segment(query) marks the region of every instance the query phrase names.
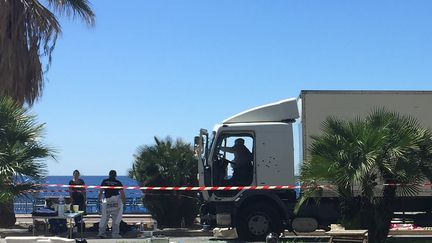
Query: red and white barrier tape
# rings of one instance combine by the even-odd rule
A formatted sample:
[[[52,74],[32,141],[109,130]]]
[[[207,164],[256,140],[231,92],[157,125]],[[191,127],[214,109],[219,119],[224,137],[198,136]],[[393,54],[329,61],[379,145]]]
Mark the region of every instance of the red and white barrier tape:
[[[60,188],[75,188],[98,189],[116,189],[133,190],[156,191],[223,191],[256,190],[280,190],[297,189],[301,189],[313,187],[318,187],[322,188],[335,187],[332,185],[320,185],[298,186],[289,186],[291,185],[283,186],[216,186],[208,187],[204,186],[194,187],[155,187],[149,186],[145,187],[133,186],[107,186],[85,185],[76,185],[54,184],[41,184],[35,186],[41,186],[47,188],[53,187]],[[383,186],[403,186],[409,184],[399,184],[396,183],[392,184],[383,184]],[[431,183],[421,184],[424,186],[431,186]]]
[[[56,193],[60,192],[61,193],[65,192],[69,192],[71,191],[67,189],[51,190],[42,189],[40,190],[27,190],[24,192],[31,193]],[[130,195],[142,195],[142,192],[131,192],[127,194]],[[86,190],[87,193],[95,193],[99,192],[99,190]]]
[[[84,185],[76,185],[54,184],[41,184],[34,186],[39,186],[47,188],[53,187],[58,188],[75,188],[98,189],[113,189],[136,190],[145,190],[168,191],[223,191],[246,190],[278,190],[295,189],[304,188],[304,186],[219,186],[207,187],[203,186],[197,187],[150,187],[128,186],[106,186]]]

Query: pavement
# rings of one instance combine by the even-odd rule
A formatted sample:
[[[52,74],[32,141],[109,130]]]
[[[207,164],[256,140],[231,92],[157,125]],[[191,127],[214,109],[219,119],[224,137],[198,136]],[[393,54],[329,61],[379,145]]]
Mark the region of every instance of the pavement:
[[[201,230],[201,226],[197,225],[192,229],[178,228],[165,229],[159,232],[162,235],[169,238],[171,242],[208,242],[211,238],[213,234],[208,231],[206,232]],[[15,227],[7,229],[0,229],[0,243],[3,243],[2,237],[11,236],[32,236],[32,232],[28,230],[29,226],[33,224],[32,217],[30,214],[21,214],[17,216],[17,222]],[[83,236],[87,239],[88,242],[117,242],[121,243],[134,242],[138,243],[145,242],[145,239],[140,239],[140,233],[135,231],[126,234],[124,239],[97,239],[96,232],[85,231]],[[153,220],[149,214],[127,214],[123,216],[123,220],[130,225],[144,224],[151,229],[153,226]],[[83,218],[87,229],[95,223],[100,222],[100,215],[87,215]],[[35,235],[41,235],[43,232],[38,231]],[[58,236],[62,237],[66,237],[66,233]],[[75,236],[79,237],[81,233],[75,233]]]
[[[197,236],[193,237],[192,236],[188,237],[168,237],[170,243],[246,243],[245,241],[237,240],[231,240],[215,239],[214,237],[206,236]],[[286,236],[288,237],[281,238],[280,242],[287,242],[317,243],[328,242],[330,237],[320,236],[297,236]],[[102,243],[147,243],[146,238],[137,238],[109,239],[98,239],[86,238],[87,242]],[[432,242],[432,235],[414,235],[411,233],[406,235],[394,235],[388,237],[397,238],[401,238],[401,241],[397,242],[405,242],[409,243],[414,241],[419,242],[418,239],[423,238],[420,242]],[[5,243],[4,239],[0,238],[0,243]]]
[[[172,242],[179,243],[245,243],[244,241],[234,240],[226,240],[214,239],[211,237],[170,237],[169,239],[170,243],[174,243]],[[85,239],[88,241],[86,242],[103,243],[146,243],[146,239],[136,238],[134,239]],[[5,239],[0,239],[0,243],[5,243]]]
[[[87,242],[102,243],[146,243],[146,239],[87,239],[86,238]],[[170,242],[183,243],[200,243],[209,242],[210,238],[211,237],[176,237],[172,238],[168,238]],[[0,243],[5,243],[5,239],[0,239]],[[216,242],[222,242],[220,241],[213,241]],[[225,242],[227,241],[222,241]]]
[[[158,231],[161,236],[169,238],[169,242],[184,243],[202,243],[206,242],[215,243],[242,243],[245,241],[235,240],[230,240],[214,239],[212,231],[202,231],[198,225],[193,229],[178,228],[166,229]],[[32,220],[31,215],[17,215],[17,223],[16,227],[9,229],[0,229],[0,243],[4,243],[4,237],[9,236],[30,236],[33,234],[28,231],[28,226],[32,224]],[[282,242],[328,242],[329,236],[323,231],[317,230],[316,232],[300,234],[296,236],[291,233],[286,232]],[[97,239],[96,234],[98,232],[90,232],[86,231],[84,236],[88,242],[126,243],[142,243],[146,242],[146,238],[140,238],[140,232],[131,232],[125,235],[125,238],[121,239]],[[432,239],[432,229],[426,230],[390,230],[390,237],[404,238],[408,240],[403,242],[410,242],[409,239],[418,238],[418,237]],[[129,224],[134,225],[143,223],[150,227],[154,224],[151,215],[136,214],[138,215],[124,215],[123,220]],[[88,227],[99,221],[100,217],[99,215],[87,215],[85,218],[86,226]],[[80,233],[75,233],[75,237],[80,237]],[[43,234],[43,232],[37,232],[37,235]],[[65,238],[66,234],[60,236]]]

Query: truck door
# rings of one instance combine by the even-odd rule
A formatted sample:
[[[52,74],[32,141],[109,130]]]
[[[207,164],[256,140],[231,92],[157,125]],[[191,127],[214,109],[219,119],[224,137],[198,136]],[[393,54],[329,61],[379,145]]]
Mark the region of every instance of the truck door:
[[[224,133],[219,138],[216,144],[216,149],[213,155],[213,186],[242,186],[251,185],[254,179],[254,169],[255,162],[254,157],[254,138],[252,134],[242,133]]]

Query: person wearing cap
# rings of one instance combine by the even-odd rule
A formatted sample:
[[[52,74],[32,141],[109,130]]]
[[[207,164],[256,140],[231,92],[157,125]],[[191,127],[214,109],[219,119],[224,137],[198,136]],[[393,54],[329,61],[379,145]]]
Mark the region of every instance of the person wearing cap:
[[[231,153],[234,155],[234,159],[230,162],[233,168],[233,175],[230,181],[232,185],[247,185],[251,183],[252,176],[253,170],[252,166],[253,156],[249,150],[244,144],[245,140],[241,138],[237,138],[233,147],[221,147],[221,151]]]
[[[125,194],[122,188],[100,188],[98,196],[98,200],[102,203],[101,214],[101,219],[99,225],[99,229],[98,238],[106,238],[106,228],[108,223],[109,217],[112,217],[112,238],[121,238],[120,234],[120,223],[122,219],[123,207],[125,203]],[[116,170],[110,170],[108,178],[102,181],[101,186],[123,187],[122,183],[116,179],[117,175]]]

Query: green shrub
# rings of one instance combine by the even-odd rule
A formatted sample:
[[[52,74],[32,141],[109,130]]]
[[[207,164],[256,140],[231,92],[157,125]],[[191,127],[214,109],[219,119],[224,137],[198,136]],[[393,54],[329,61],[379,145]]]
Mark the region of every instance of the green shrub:
[[[132,168],[129,172],[129,176],[138,181],[141,186],[195,186],[198,184],[197,179],[197,162],[191,144],[185,142],[178,138],[175,142],[169,137],[161,140],[155,137],[155,144],[151,145],[145,145],[138,148]],[[196,217],[198,210],[196,192],[190,191],[144,191],[143,204],[157,221],[159,226],[166,227],[179,227],[183,218],[186,226],[192,225]]]

